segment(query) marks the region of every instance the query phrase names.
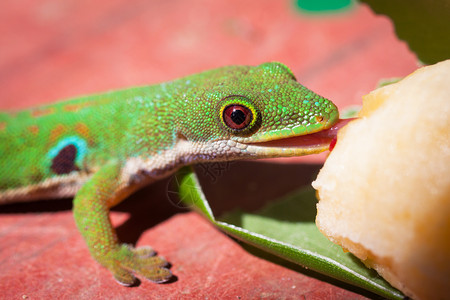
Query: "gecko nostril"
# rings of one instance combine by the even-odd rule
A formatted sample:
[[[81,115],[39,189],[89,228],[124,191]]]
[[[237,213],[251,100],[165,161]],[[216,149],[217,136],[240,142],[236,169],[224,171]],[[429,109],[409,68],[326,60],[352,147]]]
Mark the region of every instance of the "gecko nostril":
[[[317,123],[322,123],[324,121],[324,117],[322,116],[316,116],[315,118]]]

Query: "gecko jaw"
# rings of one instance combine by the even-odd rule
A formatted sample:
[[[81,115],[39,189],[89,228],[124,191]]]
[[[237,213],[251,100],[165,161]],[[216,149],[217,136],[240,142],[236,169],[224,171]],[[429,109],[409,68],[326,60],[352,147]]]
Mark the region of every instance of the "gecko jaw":
[[[248,153],[253,153],[258,157],[294,156],[299,156],[319,153],[328,150],[333,139],[336,139],[338,131],[353,119],[341,119],[336,123],[331,128],[314,133],[294,137],[277,139],[275,140],[260,142],[245,143],[246,147],[245,148]]]

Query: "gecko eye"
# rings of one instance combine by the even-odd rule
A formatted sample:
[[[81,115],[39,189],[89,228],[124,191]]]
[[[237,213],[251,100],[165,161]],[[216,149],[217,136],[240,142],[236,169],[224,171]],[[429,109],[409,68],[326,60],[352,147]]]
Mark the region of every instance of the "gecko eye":
[[[253,118],[253,114],[250,108],[243,105],[237,104],[232,104],[225,107],[223,111],[223,115],[222,117],[224,122],[230,129],[237,130],[241,130],[246,128],[252,122]]]
[[[260,128],[261,124],[261,115],[256,102],[249,99],[244,96],[238,95],[232,95],[222,99],[222,100],[217,103],[217,108],[218,113],[217,116],[223,128],[230,134],[235,136],[244,137],[250,136]]]

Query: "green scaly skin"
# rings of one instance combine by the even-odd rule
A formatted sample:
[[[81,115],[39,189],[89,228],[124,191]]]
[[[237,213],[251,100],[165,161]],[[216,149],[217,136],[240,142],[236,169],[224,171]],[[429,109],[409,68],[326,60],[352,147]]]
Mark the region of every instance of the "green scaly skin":
[[[154,255],[150,248],[135,248],[120,243],[109,220],[109,209],[120,202],[137,189],[172,173],[182,166],[202,162],[303,155],[322,152],[328,148],[327,143],[298,147],[288,147],[276,144],[288,138],[318,132],[329,128],[339,120],[338,111],[333,103],[300,85],[287,67],[279,63],[266,63],[255,67],[245,66],[229,66],[201,73],[166,83],[89,96],[13,113],[0,113],[0,204],[31,200],[74,196],[74,217],[93,257],[112,272],[117,281],[127,286],[135,283],[134,273],[159,283],[172,277],[164,259]]]

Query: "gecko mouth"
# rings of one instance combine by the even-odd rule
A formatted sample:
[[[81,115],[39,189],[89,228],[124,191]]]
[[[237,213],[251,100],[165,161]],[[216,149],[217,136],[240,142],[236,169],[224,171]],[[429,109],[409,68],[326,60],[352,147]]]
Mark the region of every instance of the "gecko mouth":
[[[306,151],[309,153],[318,153],[326,150],[333,147],[336,141],[338,131],[347,124],[354,119],[339,119],[333,126],[328,129],[320,131],[315,133],[298,136],[294,137],[277,139],[278,140],[267,141],[263,142],[249,143],[246,145],[253,146],[260,148],[269,148],[281,150],[284,152],[292,152],[290,151],[298,152],[294,150],[296,149]]]

